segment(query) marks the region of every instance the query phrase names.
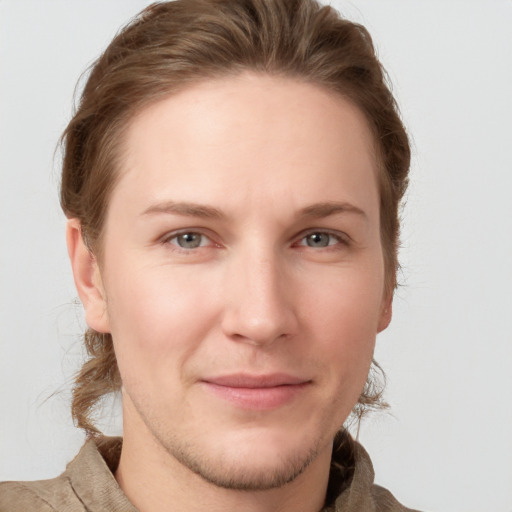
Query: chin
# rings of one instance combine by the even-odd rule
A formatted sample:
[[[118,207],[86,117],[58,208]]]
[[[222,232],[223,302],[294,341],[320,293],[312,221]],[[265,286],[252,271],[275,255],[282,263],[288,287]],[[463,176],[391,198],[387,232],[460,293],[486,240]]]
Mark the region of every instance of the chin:
[[[173,450],[172,455],[183,465],[206,481],[218,487],[229,489],[245,491],[259,491],[279,488],[293,481],[302,474],[316,457],[319,452],[315,449],[299,452],[296,449],[284,454],[282,450],[269,453],[268,449],[261,450],[257,445],[253,450],[237,450],[233,447],[220,454],[198,454],[196,449],[193,453],[183,449]]]
[[[218,487],[237,490],[252,491],[270,490],[281,487],[293,481],[306,470],[324,448],[319,439],[307,439],[305,433],[286,431],[273,432],[266,429],[240,430],[215,436],[212,431],[205,439],[200,435],[192,442],[183,443],[176,439],[161,440],[161,444],[170,455],[182,465],[206,481]],[[331,449],[329,444],[329,457]]]

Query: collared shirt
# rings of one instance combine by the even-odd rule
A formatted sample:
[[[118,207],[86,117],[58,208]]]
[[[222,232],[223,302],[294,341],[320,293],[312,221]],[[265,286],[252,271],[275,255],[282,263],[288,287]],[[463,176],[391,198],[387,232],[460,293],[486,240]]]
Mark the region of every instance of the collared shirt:
[[[0,482],[0,512],[137,512],[117,483],[114,476],[120,457],[122,442],[121,438],[98,437],[87,441],[78,454],[68,465],[64,473],[53,479],[28,482]],[[361,445],[350,438],[349,434],[341,433],[335,439],[326,503],[321,512],[415,512],[401,505],[388,490],[374,484],[374,472],[369,456]]]

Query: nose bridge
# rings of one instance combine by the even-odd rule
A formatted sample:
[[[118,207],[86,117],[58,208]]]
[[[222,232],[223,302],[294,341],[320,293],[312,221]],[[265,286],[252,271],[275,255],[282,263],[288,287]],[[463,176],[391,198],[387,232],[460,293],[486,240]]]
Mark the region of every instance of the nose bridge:
[[[249,343],[262,345],[271,343],[279,338],[290,335],[294,332],[296,325],[295,313],[289,292],[287,274],[282,257],[273,247],[260,244],[256,247],[252,246],[235,256],[230,266],[229,287],[228,292],[230,297],[224,319],[224,331],[230,336]]]

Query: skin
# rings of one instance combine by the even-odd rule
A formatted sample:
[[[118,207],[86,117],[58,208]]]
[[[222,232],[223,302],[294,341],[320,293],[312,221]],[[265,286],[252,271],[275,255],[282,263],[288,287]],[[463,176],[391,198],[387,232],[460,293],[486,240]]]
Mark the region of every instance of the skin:
[[[320,510],[325,497],[333,438],[353,408],[366,380],[377,333],[389,325],[392,299],[384,293],[385,276],[380,234],[377,169],[371,132],[362,113],[342,97],[317,86],[291,79],[246,73],[239,76],[202,82],[144,109],[130,122],[125,139],[120,179],[111,196],[104,229],[101,265],[83,244],[77,219],[69,220],[67,238],[77,288],[85,308],[87,324],[98,331],[112,333],[123,385],[124,443],[116,479],[139,511],[196,510]]]

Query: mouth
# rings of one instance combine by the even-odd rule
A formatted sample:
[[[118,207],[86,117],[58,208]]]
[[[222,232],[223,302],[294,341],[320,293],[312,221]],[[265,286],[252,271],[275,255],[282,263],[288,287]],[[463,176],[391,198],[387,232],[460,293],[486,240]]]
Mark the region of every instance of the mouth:
[[[233,374],[205,379],[201,381],[208,391],[218,398],[229,403],[237,408],[251,410],[269,410],[279,408],[293,401],[300,395],[312,384],[311,380],[285,374],[254,375],[246,374]]]

